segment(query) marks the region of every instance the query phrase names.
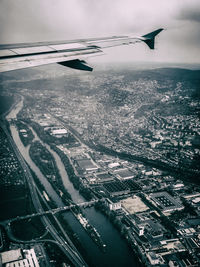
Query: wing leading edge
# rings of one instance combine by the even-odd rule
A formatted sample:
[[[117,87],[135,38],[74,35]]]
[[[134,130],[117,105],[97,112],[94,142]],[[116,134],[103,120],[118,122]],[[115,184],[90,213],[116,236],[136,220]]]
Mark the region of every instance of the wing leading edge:
[[[106,48],[124,45],[134,44],[138,42],[143,42],[147,44],[150,49],[154,49],[155,39],[156,35],[160,33],[164,29],[159,29],[145,35],[138,37],[128,36],[115,36],[103,38],[84,39],[71,41],[41,43],[27,44],[5,45],[0,45],[0,72],[4,72],[14,70],[26,68],[48,64],[54,63],[58,63],[64,66],[71,67],[71,68],[89,71],[92,71],[92,68],[88,66],[84,60],[86,57],[95,56],[103,54],[103,50]]]

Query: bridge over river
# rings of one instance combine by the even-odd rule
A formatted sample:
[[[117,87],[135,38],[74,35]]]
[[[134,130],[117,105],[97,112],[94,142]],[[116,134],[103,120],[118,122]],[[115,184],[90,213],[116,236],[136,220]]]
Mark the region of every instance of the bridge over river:
[[[1,225],[6,226],[9,224],[11,224],[13,222],[21,220],[33,218],[33,217],[46,215],[50,214],[54,214],[60,212],[69,210],[76,207],[84,208],[92,206],[97,203],[104,200],[105,199],[98,200],[100,199],[95,199],[97,200],[92,200],[87,202],[83,202],[78,204],[71,204],[67,206],[64,206],[48,210],[45,211],[43,210],[40,212],[35,213],[23,216],[17,216],[17,217],[6,220],[0,222]]]

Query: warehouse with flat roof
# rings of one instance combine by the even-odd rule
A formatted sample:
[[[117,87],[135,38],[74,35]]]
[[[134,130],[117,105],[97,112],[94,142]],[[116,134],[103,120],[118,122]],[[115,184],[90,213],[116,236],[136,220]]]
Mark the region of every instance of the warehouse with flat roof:
[[[22,249],[15,249],[8,251],[7,251],[0,253],[0,266],[11,267],[39,267],[39,265],[35,252],[33,248],[32,248],[28,250]]]
[[[123,180],[125,180],[133,178],[134,176],[133,172],[132,172],[128,169],[120,169],[118,170],[117,170],[114,172],[118,179]]]
[[[180,210],[184,208],[184,207],[179,201],[175,199],[170,195],[166,192],[160,192],[156,193],[150,194],[150,197],[154,202],[162,211],[166,213],[171,212],[176,210]]]
[[[89,172],[93,171],[98,170],[98,168],[90,159],[86,158],[85,159],[81,159],[77,160],[77,163],[79,167],[82,171]]]

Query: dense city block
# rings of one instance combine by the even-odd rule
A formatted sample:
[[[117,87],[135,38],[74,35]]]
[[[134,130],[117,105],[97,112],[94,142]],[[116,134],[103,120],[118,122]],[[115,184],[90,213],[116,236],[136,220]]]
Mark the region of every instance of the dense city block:
[[[79,236],[70,226],[69,221],[73,219],[90,239],[92,243],[105,259],[110,249],[100,226],[90,214],[91,210],[105,217],[117,230],[121,238],[125,241],[135,258],[138,266],[200,266],[200,164],[199,77],[200,71],[171,68],[160,68],[149,70],[136,70],[124,67],[118,70],[100,70],[89,75],[76,72],[66,76],[62,73],[58,73],[52,78],[52,70],[47,68],[44,75],[32,70],[26,71],[24,77],[19,78],[18,74],[12,78],[8,75],[2,79],[1,83],[5,96],[10,92],[19,96],[15,106],[15,116],[11,112],[1,121],[0,136],[1,148],[0,169],[2,190],[10,193],[1,205],[3,209],[16,199],[16,206],[22,199],[24,212],[20,211],[16,208],[17,214],[7,212],[1,218],[3,227],[7,219],[12,224],[12,217],[19,216],[18,220],[30,220],[33,225],[37,222],[46,227],[47,234],[43,228],[33,230],[42,235],[30,245],[15,246],[13,240],[9,248],[7,240],[1,253],[2,264],[6,257],[17,257],[24,261],[30,257],[43,267],[49,261],[54,266],[70,266],[76,265],[72,254],[65,255],[64,250],[54,244],[60,240],[54,232],[58,231],[63,241],[68,235],[86,262],[96,264]],[[32,184],[36,189],[41,206],[34,204],[30,213],[25,208],[31,206],[26,172],[20,162],[18,155],[20,152],[34,174]],[[19,151],[12,147],[11,135]],[[13,249],[13,255],[6,255],[8,249]],[[54,224],[49,231],[49,224]],[[75,249],[68,239],[69,244]],[[51,255],[53,250],[56,255]]]

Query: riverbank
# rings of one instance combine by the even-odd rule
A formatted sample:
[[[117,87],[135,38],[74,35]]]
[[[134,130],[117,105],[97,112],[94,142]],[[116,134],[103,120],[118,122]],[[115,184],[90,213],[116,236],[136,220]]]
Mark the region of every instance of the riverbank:
[[[2,117],[6,115],[11,110],[15,104],[16,100],[14,96],[12,95],[0,95],[0,116],[2,116]]]
[[[67,222],[78,239],[78,243],[79,242],[84,251],[81,251],[84,257],[90,266],[100,267],[105,266],[131,266],[140,266],[136,257],[133,252],[129,247],[125,240],[120,236],[120,234],[106,217],[98,211],[93,208],[88,208],[83,211],[86,217],[93,227],[95,227],[106,245],[106,251],[104,252],[100,251],[99,248],[93,241],[85,230],[71,212],[66,212],[62,214],[63,220],[63,224]],[[26,147],[24,146],[19,137],[19,133],[14,125],[10,125],[10,127],[13,139],[20,152],[32,170],[33,170],[43,186],[45,191],[51,198],[58,208],[64,206],[64,204],[51,185],[41,172],[35,163],[31,159],[29,153],[29,145]],[[63,176],[65,184],[74,200],[83,202],[82,197],[79,193],[73,186],[68,176]],[[16,119],[16,115],[23,106],[23,99],[21,105],[17,105],[16,110],[12,112],[12,119]],[[66,173],[65,167],[62,162],[58,165],[60,172]],[[50,150],[56,161],[56,154],[58,157],[57,164],[60,158],[53,150],[54,154]],[[46,145],[49,151],[50,146]]]

